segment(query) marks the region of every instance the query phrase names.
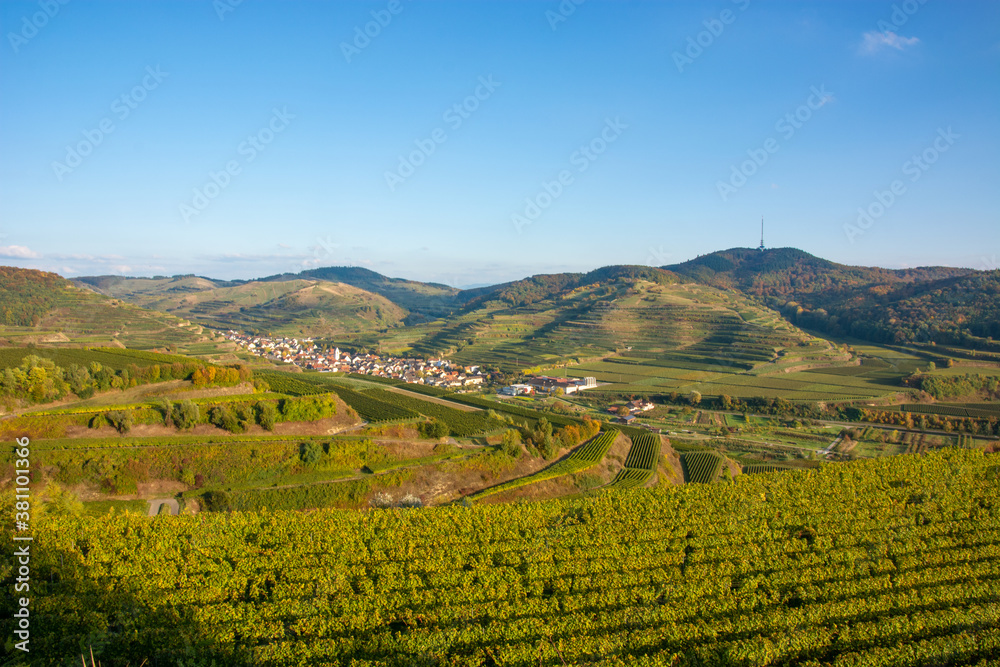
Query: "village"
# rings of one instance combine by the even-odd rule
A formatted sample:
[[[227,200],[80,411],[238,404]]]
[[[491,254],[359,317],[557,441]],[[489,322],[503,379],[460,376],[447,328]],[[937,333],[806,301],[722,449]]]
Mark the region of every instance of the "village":
[[[486,378],[479,366],[462,366],[445,359],[431,359],[403,358],[370,354],[351,354],[336,347],[331,350],[323,350],[310,338],[273,338],[243,334],[231,330],[222,335],[252,353],[270,360],[294,364],[307,370],[361,374],[394,379],[406,382],[452,388],[469,388],[483,385]]]
[[[478,365],[462,366],[445,359],[426,359],[382,356],[369,353],[353,355],[336,347],[331,350],[325,350],[318,346],[312,338],[274,338],[244,334],[231,330],[221,335],[252,353],[270,360],[294,364],[306,370],[362,374],[394,379],[406,382],[458,389],[484,386],[489,378]],[[576,378],[540,376],[528,376],[524,382],[505,386],[496,392],[505,396],[567,395],[599,385],[594,377]],[[644,407],[634,410],[639,412],[650,408]]]
[[[270,360],[293,364],[307,370],[360,374],[399,380],[404,382],[456,389],[460,391],[483,387],[490,378],[478,365],[462,366],[445,359],[426,359],[382,356],[369,353],[352,355],[335,347],[331,350],[322,349],[312,338],[274,338],[244,334],[231,330],[221,335],[252,353]],[[502,396],[564,396],[598,386],[595,377],[571,378],[537,375],[525,378],[524,382],[503,386],[496,391]],[[654,404],[646,400],[633,400],[624,405],[611,407],[608,411],[617,416],[617,421],[626,424],[634,423],[637,415],[652,409]]]

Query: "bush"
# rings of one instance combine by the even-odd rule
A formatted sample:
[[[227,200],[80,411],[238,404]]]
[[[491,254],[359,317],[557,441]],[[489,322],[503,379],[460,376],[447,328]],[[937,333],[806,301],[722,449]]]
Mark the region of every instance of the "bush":
[[[241,433],[246,430],[244,426],[227,406],[217,406],[210,409],[209,414],[209,422],[216,426],[232,433]]]
[[[275,404],[271,402],[265,402],[261,401],[256,404],[257,421],[261,427],[268,431],[273,431],[277,418],[277,410]]]
[[[393,507],[394,503],[392,496],[390,494],[383,492],[376,492],[369,501],[369,505],[374,508],[385,509]]]
[[[125,410],[113,410],[105,413],[105,418],[120,434],[124,434],[128,433],[133,425],[133,419],[132,412]]]
[[[504,453],[513,458],[519,458],[522,452],[521,443],[521,437],[519,432],[514,429],[507,429],[502,436],[501,449]]]
[[[323,448],[321,444],[317,442],[308,442],[302,444],[300,452],[300,459],[307,465],[312,465],[318,462],[321,458],[323,454]]]
[[[165,399],[159,399],[154,404],[155,409],[161,413],[164,425],[171,426],[173,422],[172,418],[173,412],[172,406],[169,400]]]
[[[230,496],[224,491],[219,490],[217,491],[208,491],[201,495],[202,504],[207,511],[215,512],[232,511],[232,502]]]
[[[173,409],[172,418],[177,427],[181,429],[189,429],[196,425],[200,419],[200,408],[189,399],[186,399],[176,404]]]
[[[424,437],[435,438],[447,437],[451,433],[450,428],[445,422],[433,419],[429,421],[421,423],[418,428],[420,435]]]

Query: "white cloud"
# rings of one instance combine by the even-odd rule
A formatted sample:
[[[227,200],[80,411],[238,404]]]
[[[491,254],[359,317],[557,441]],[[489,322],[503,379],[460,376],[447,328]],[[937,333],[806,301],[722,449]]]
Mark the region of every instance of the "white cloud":
[[[22,259],[31,258],[41,258],[40,254],[24,246],[14,245],[8,246],[0,246],[0,257],[5,258],[18,258]]]
[[[920,42],[919,38],[915,37],[904,37],[894,32],[890,31],[881,32],[877,31],[870,31],[863,34],[863,42],[861,46],[861,52],[865,54],[874,54],[886,47],[893,48],[897,50],[902,51],[908,47],[914,46]]]

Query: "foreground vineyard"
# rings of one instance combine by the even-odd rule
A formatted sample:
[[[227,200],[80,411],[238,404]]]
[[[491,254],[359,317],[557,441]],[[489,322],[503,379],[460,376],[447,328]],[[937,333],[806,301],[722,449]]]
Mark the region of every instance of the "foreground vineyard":
[[[469,499],[477,499],[542,481],[586,470],[594,466],[602,460],[618,436],[620,432],[613,429],[601,433],[576,449],[565,458],[546,468],[534,474],[514,479],[480,491],[470,496]]]
[[[624,489],[642,485],[651,478],[656,467],[660,449],[660,437],[651,433],[643,433],[632,438],[633,443],[622,469],[607,488]]]
[[[1000,458],[977,450],[946,450],[938,453],[829,465],[820,470],[742,476],[730,483],[604,493],[576,501],[367,512],[255,513],[146,518],[130,515],[94,520],[48,518],[38,525],[32,553],[32,664],[65,664],[91,643],[103,665],[170,664],[195,658],[230,665],[529,665],[610,664],[671,665],[996,665],[1000,641]],[[4,577],[11,580],[12,542],[4,538]],[[11,600],[4,598],[4,632],[10,637]]]

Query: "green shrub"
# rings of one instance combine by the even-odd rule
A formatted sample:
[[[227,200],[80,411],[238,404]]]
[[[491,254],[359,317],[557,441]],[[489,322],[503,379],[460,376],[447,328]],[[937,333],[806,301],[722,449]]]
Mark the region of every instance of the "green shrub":
[[[246,430],[245,426],[227,406],[215,406],[209,410],[209,421],[214,425],[227,431],[234,433],[241,433]]]
[[[431,420],[421,423],[418,428],[419,432],[423,437],[436,438],[447,437],[451,432],[449,427],[446,423],[432,418]]]
[[[201,495],[202,504],[207,511],[214,512],[232,511],[232,502],[229,494],[224,491],[217,490],[208,491]]]
[[[113,410],[104,413],[105,419],[121,434],[125,434],[129,432],[133,425],[133,415],[131,411],[127,410]]]
[[[278,416],[275,403],[261,401],[256,404],[257,422],[263,428],[268,431],[273,431]]]
[[[307,465],[312,465],[319,461],[323,453],[323,448],[321,443],[312,441],[301,444],[300,459]]]
[[[196,425],[200,419],[200,408],[189,399],[185,399],[174,405],[172,415],[173,422],[181,429],[189,429]]]

